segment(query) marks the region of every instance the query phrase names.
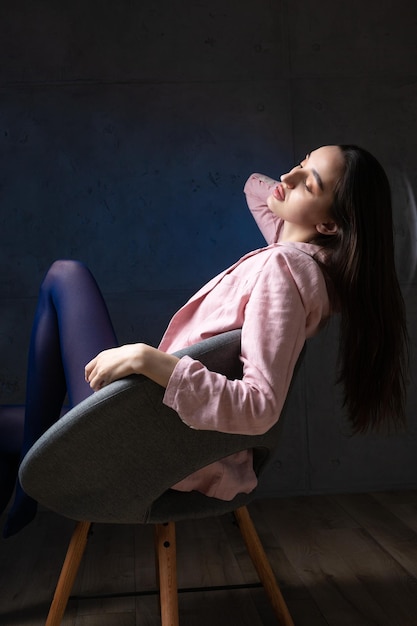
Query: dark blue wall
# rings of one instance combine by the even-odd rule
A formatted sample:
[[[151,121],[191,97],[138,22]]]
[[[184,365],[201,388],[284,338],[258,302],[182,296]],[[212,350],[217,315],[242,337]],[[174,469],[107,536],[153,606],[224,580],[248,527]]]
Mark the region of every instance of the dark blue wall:
[[[416,185],[415,151],[417,132],[416,42],[417,20],[414,0],[336,3],[332,0],[259,1],[131,1],[3,1],[0,7],[0,192],[1,203],[0,326],[0,403],[24,403],[26,352],[39,281],[54,258],[80,258],[91,267],[106,297],[121,342],[141,340],[157,343],[171,314],[200,285],[245,252],[264,243],[246,210],[242,187],[251,171],[261,171],[277,177],[310,149],[327,142],[355,142],[368,147],[386,165],[393,183],[397,230],[398,266],[409,313],[411,335],[415,343]],[[336,331],[334,327],[312,342],[292,399],[293,417],[286,427],[283,447],[268,485],[270,493],[357,489],[415,484],[415,391],[410,395],[410,433],[387,440],[374,437],[351,438],[346,428],[338,389],[334,385]]]

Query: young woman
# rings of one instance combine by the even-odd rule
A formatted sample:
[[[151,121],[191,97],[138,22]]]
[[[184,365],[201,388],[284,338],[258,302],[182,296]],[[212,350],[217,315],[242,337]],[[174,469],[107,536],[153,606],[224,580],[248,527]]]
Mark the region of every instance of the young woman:
[[[269,245],[251,252],[207,284],[185,304],[171,320],[158,349],[141,343],[118,347],[107,310],[96,283],[85,266],[75,261],[58,261],[50,268],[41,288],[30,348],[24,437],[21,456],[58,416],[67,390],[71,406],[114,380],[135,373],[144,374],[165,388],[164,403],[174,409],[189,427],[233,433],[254,434],[265,432],[278,420],[304,340],[317,333],[333,312],[340,313],[340,378],[345,390],[345,401],[355,432],[386,424],[403,425],[407,368],[407,336],[404,306],[395,272],[390,188],[384,171],[372,155],[356,146],[326,146],[316,149],[278,181],[254,173],[245,184],[246,201]],[[186,491],[195,490],[220,499],[231,499],[239,492],[249,492],[257,485],[250,450],[226,458],[192,474],[172,488]],[[171,353],[205,338],[235,328],[242,328],[241,353],[244,379],[231,381],[187,356],[180,360]],[[4,530],[5,537],[16,532],[35,516],[36,504],[19,487]],[[13,470],[4,473],[3,504],[10,497],[14,481]]]

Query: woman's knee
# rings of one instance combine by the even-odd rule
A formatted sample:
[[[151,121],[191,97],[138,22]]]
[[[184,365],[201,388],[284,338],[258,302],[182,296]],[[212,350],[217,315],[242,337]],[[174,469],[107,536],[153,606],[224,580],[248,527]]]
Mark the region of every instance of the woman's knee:
[[[71,274],[89,271],[86,265],[82,261],[70,259],[58,259],[52,263],[46,275],[52,274],[50,275],[58,276]]]
[[[43,285],[50,283],[56,284],[58,282],[72,280],[76,279],[85,274],[90,274],[90,272],[85,264],[81,261],[69,259],[60,259],[53,262],[44,278]]]

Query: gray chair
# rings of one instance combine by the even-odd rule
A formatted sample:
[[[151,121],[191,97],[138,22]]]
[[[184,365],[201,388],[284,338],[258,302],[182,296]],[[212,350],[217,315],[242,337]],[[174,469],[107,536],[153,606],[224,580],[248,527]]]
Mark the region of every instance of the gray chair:
[[[202,518],[234,512],[250,555],[280,624],[284,626],[292,626],[293,622],[246,507],[256,493],[240,494],[228,502],[205,496],[197,492],[186,493],[174,491],[170,487],[197,469],[233,453],[250,448],[254,450],[255,470],[260,477],[277,446],[281,426],[280,421],[265,434],[256,436],[236,435],[191,429],[184,424],[175,412],[162,403],[164,389],[143,376],[132,376],[111,384],[88,398],[71,410],[45,433],[28,452],[20,468],[20,479],[25,491],[45,506],[61,515],[79,521],[71,540],[46,623],[47,626],[58,626],[61,622],[86,544],[90,523],[127,523],[154,524],[162,626],[179,625],[176,574],[175,522],[190,518]],[[175,354],[182,357],[185,353],[201,361],[210,369],[221,373],[232,379],[241,377],[240,348],[240,329],[201,342]]]

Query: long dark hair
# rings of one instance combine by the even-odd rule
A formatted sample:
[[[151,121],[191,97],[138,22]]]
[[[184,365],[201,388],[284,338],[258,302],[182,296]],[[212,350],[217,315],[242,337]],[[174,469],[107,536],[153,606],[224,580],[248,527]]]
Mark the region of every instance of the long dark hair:
[[[397,429],[405,424],[405,402],[408,371],[408,338],[404,304],[395,269],[392,210],[390,185],[384,170],[377,160],[368,151],[353,145],[340,145],[345,161],[345,170],[336,186],[332,213],[332,217],[338,226],[337,235],[315,240],[328,250],[326,269],[333,285],[336,305],[340,313],[339,381],[344,385],[344,400],[354,432],[363,432],[369,429],[378,429],[384,425],[392,425]]]

